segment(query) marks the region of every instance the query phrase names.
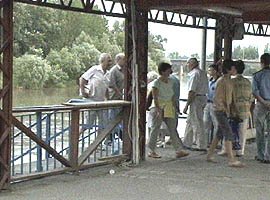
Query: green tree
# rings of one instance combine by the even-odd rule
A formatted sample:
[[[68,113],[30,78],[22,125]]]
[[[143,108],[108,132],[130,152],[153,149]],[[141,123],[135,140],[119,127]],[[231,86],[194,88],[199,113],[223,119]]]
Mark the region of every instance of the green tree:
[[[255,60],[259,58],[258,48],[253,46],[248,46],[246,49],[246,46],[243,50],[243,61],[244,59],[249,60]]]
[[[198,53],[194,53],[196,54],[193,54],[190,56],[195,58],[200,59],[200,55],[199,57]]]
[[[250,60],[254,60],[258,58],[259,57],[258,48],[253,46],[244,47],[243,49],[242,49],[239,44],[239,46],[235,47],[232,53],[232,58],[235,59]]]
[[[53,70],[55,66],[59,67],[64,73],[66,73],[70,81],[71,80],[77,80],[80,75],[82,71],[82,67],[80,62],[77,57],[77,56],[71,53],[68,48],[64,48],[59,51],[53,50],[50,51],[50,52],[46,59],[47,59],[48,62],[52,67]]]
[[[90,36],[99,38],[103,37],[103,33],[109,33],[108,22],[104,16],[87,14],[78,13],[74,12],[70,12],[41,7],[27,5],[21,4],[15,4],[14,11],[14,55],[17,57],[26,53],[32,47],[37,49],[41,48],[43,51],[43,56],[46,57],[49,53],[51,49],[60,50],[65,47],[71,47],[76,38],[84,31]]]
[[[71,50],[70,48],[70,53],[76,57],[78,57],[77,58],[81,64],[81,68],[80,73],[82,73],[89,69],[92,66],[98,64],[99,54],[100,56],[100,51],[97,50],[93,44],[93,43],[89,35],[88,35],[84,32],[82,32],[78,38],[77,37],[75,41],[73,44]]]
[[[162,38],[162,36],[158,35],[154,35],[149,32],[148,33],[148,49],[149,57],[152,59],[150,60],[156,64],[154,65],[158,65],[162,60],[166,59],[164,45],[163,47],[163,43],[167,42],[167,40],[166,38]],[[149,62],[148,63],[149,65]]]
[[[212,53],[208,55],[207,58],[208,59],[209,59],[213,60],[214,58],[214,53]]]
[[[264,53],[270,53],[270,44],[268,42],[265,46],[264,51]]]
[[[172,59],[180,59],[181,57],[179,53],[177,52],[173,52],[169,54],[169,58]]]
[[[18,58],[14,58],[14,74],[13,72],[14,86],[17,87],[22,87],[28,89],[30,88],[35,89],[45,87],[49,77],[49,73],[51,70],[51,68],[47,61],[41,57],[36,55],[26,54]]]
[[[121,48],[121,52],[124,52],[125,48],[125,24],[124,22],[120,24],[120,22],[118,21],[116,21],[113,26],[113,30],[111,32],[111,37],[113,37],[114,38],[117,45]]]

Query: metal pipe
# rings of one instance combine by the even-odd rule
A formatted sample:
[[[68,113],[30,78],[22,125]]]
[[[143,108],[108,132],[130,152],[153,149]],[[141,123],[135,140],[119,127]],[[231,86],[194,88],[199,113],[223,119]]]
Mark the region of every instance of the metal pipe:
[[[206,54],[207,38],[207,18],[205,17],[203,17],[203,26],[206,28],[202,29],[202,44],[201,55],[200,64],[200,68],[204,70],[206,69]]]

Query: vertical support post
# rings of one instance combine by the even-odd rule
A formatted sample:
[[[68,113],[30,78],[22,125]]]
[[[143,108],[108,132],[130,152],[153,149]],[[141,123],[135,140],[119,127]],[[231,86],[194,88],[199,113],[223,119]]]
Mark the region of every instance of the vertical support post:
[[[233,58],[232,57],[232,37],[230,33],[226,32],[224,35],[224,58],[229,59]]]
[[[2,41],[0,48],[0,64],[3,74],[1,87],[0,92],[0,96],[3,98],[0,98],[1,105],[0,106],[0,110],[2,114],[0,118],[0,159],[1,157],[0,166],[0,190],[4,189],[8,189],[10,185],[10,172],[11,164],[10,160],[11,154],[11,126],[12,104],[12,91],[13,87],[12,78],[13,71],[12,67],[13,57],[13,1],[4,0],[2,3],[0,8],[2,13],[0,23],[2,29],[2,33],[0,41]]]
[[[207,18],[205,17],[203,17],[203,21],[204,29],[202,29],[202,46],[201,53],[200,68],[204,70],[206,70],[206,58],[207,42]]]
[[[51,129],[51,115],[49,114],[47,114],[46,123],[46,144],[50,146]],[[47,151],[46,154],[45,158],[47,159],[49,158],[49,154]],[[47,164],[48,166],[48,161]]]
[[[148,28],[147,11],[140,11],[136,9],[135,1],[133,0],[131,2],[131,18],[132,30],[133,52],[133,64],[132,68],[133,72],[132,97],[132,112],[133,119],[132,140],[133,150],[132,159],[135,164],[139,163],[140,159],[145,159],[145,129],[146,114],[145,110],[146,106],[147,79],[147,63],[148,41]]]
[[[223,55],[225,59],[231,59],[232,57],[232,37],[233,29],[232,25],[234,20],[232,17],[226,17],[222,16],[224,17],[222,18],[217,19],[216,23],[215,42],[214,62],[216,63],[219,61],[222,56],[222,52],[224,51],[224,55]],[[223,38],[224,40],[224,44],[223,43]],[[224,48],[221,47],[224,45],[224,47]]]
[[[41,112],[37,112],[36,114],[37,122],[37,135],[41,140],[42,138],[42,114]],[[42,149],[39,145],[37,148],[37,172],[39,172],[43,171],[42,162]]]
[[[147,87],[147,83],[148,61],[148,24],[147,11],[139,11],[141,12],[136,12],[137,14],[136,27],[137,25],[137,49],[136,47],[137,53],[138,78],[139,86],[138,84],[139,94],[139,140],[140,158],[144,160],[145,158],[146,133],[146,103]]]
[[[222,55],[222,50],[223,52],[222,45],[223,39],[223,35],[222,30],[223,32],[222,22],[220,18],[216,19],[216,25],[215,36],[214,57],[214,63],[216,63],[221,59]]]
[[[131,96],[132,90],[131,92],[132,78],[132,68],[133,56],[132,51],[133,47],[132,38],[132,30],[131,17],[131,13],[130,2],[128,2],[124,5],[126,5],[126,10],[127,16],[125,20],[125,50],[126,64],[126,68],[124,68],[124,74],[125,78],[124,85],[124,100],[129,101],[131,101],[132,97]],[[123,154],[126,154],[130,156],[131,159],[132,151],[132,145],[130,136],[132,135],[131,130],[129,126],[130,120],[130,114],[131,110],[130,107],[125,107],[124,110],[124,114],[125,118],[123,120]]]
[[[80,111],[78,110],[72,110],[71,113],[71,132],[69,140],[70,149],[69,154],[69,158],[71,162],[72,166],[76,173],[78,170],[78,151],[79,133],[79,117]]]

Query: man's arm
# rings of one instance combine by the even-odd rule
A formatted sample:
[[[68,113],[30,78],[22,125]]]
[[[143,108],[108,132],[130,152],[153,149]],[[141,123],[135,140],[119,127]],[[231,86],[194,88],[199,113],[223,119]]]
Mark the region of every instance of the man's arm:
[[[152,93],[155,107],[160,108],[159,104],[158,97],[159,92],[157,88],[152,88]]]
[[[87,98],[88,96],[88,95],[85,91],[85,87],[87,83],[87,82],[84,78],[80,77],[79,82],[81,93],[83,97]]]
[[[105,97],[105,101],[109,100],[109,92],[107,88],[106,90]]]
[[[196,93],[195,92],[191,90],[190,92],[189,90],[187,102],[185,107],[183,111],[184,114],[188,114],[187,113],[188,108],[195,98],[196,97]]]
[[[260,91],[259,91],[257,79],[256,80],[255,76],[253,76],[252,83],[252,91],[253,95],[257,100],[258,101],[264,105],[265,105],[268,110],[270,110],[270,103],[266,102],[260,95]]]
[[[158,98],[159,92],[157,88],[152,88],[152,92],[154,104],[157,109],[158,112],[157,117],[162,117],[162,109],[159,104]]]
[[[226,109],[227,117],[230,117],[231,113],[231,109],[233,96],[233,86],[232,82],[228,82],[225,86],[224,84],[225,89],[225,93],[226,103],[227,108]]]
[[[114,91],[118,96],[122,97],[122,92],[115,86],[111,86],[113,87],[109,87],[114,90]]]
[[[269,110],[270,110],[270,103],[265,101],[260,95],[253,94],[256,99],[261,103]]]

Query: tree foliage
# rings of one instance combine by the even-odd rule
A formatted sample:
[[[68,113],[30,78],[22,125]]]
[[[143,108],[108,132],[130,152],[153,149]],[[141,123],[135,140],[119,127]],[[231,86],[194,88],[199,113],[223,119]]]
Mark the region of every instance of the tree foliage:
[[[41,87],[45,87],[47,82],[49,78],[49,74],[51,70],[50,66],[47,62],[46,60],[39,56],[30,54],[26,54],[18,58],[14,58],[14,71],[13,75],[15,80],[14,83],[15,87],[18,86],[26,88],[32,88],[36,89]]]
[[[241,48],[240,44],[239,46],[235,47],[232,53],[232,58],[235,59],[250,60],[254,60],[258,59],[259,55],[258,50],[258,48],[253,46],[249,46],[247,47]]]
[[[14,9],[14,78],[15,87],[36,88],[62,86],[67,82],[77,80],[80,75],[92,66],[98,64],[99,55],[104,52],[112,54],[113,59],[119,52],[124,52],[125,36],[124,24],[117,21],[114,24],[112,30],[109,29],[107,20],[104,16],[78,13],[28,5],[24,4],[15,4]],[[157,64],[165,58],[164,48],[163,44],[167,41],[159,35],[154,35],[149,32],[149,62],[150,68],[156,69]]]

